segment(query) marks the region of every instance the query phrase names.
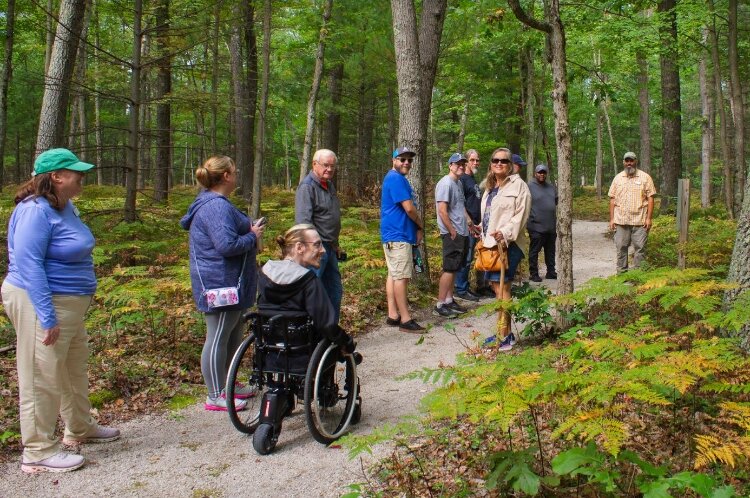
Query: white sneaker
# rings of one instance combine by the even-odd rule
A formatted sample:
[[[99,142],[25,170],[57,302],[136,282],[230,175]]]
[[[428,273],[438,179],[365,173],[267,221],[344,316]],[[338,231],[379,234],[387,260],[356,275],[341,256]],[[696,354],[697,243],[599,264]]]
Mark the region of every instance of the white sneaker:
[[[254,385],[247,385],[239,382],[235,382],[234,397],[238,399],[246,399],[255,396],[258,388]]]
[[[70,445],[75,445],[85,443],[104,443],[114,441],[120,438],[120,433],[119,429],[97,425],[97,427],[93,434],[90,435],[83,438],[77,438],[70,436],[65,436],[63,439],[63,444]]]
[[[85,462],[84,456],[64,452],[60,452],[50,457],[36,462],[26,462],[25,457],[22,459],[21,470],[27,473],[50,472],[67,472],[75,470],[83,466]]]
[[[221,397],[215,398],[207,397],[204,406],[205,410],[210,411],[227,411],[227,402],[226,398],[223,394]],[[234,400],[235,411],[241,411],[247,409],[247,401],[242,399],[235,398]]]

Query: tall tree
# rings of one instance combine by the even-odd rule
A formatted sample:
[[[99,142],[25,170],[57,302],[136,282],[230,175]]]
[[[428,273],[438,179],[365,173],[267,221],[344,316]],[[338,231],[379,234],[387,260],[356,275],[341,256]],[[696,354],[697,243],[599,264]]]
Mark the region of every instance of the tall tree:
[[[64,145],[65,122],[71,83],[79,41],[85,16],[86,0],[62,0],[60,8],[59,18],[50,57],[49,67],[45,76],[45,88],[41,107],[36,147],[36,155],[47,149]]]
[[[639,137],[640,148],[639,153],[639,167],[644,171],[651,173],[651,144],[650,121],[650,101],[648,83],[649,83],[648,64],[646,56],[642,50],[636,51],[636,58],[638,69],[638,85],[639,91],[638,95],[639,107],[639,128],[640,132]]]
[[[750,179],[746,183],[746,190],[744,194],[742,209],[738,217],[737,232],[728,274],[728,281],[736,284],[736,286],[725,293],[725,304],[728,305],[734,302],[741,293],[746,292],[750,292],[750,266],[747,261],[750,261]],[[750,350],[750,324],[746,324],[740,332],[742,339],[742,345],[746,350]]]
[[[333,4],[333,0],[326,0],[324,7],[321,26],[315,58],[315,63],[312,82],[307,105],[307,117],[302,157],[300,165],[300,173],[299,182],[303,181],[309,170],[312,153],[312,146],[313,134],[315,127],[315,116],[319,90],[320,88],[324,63],[324,59],[326,40],[328,36],[328,21],[330,20]]]
[[[143,7],[142,0],[134,0],[133,37],[133,51],[131,67],[131,77],[129,111],[129,137],[126,158],[126,176],[125,180],[126,194],[124,213],[124,220],[129,223],[137,220],[136,204],[139,146],[139,122],[141,102],[140,94],[141,86],[141,53],[143,36],[142,25]]]
[[[677,25],[676,0],[659,0],[657,4],[657,11],[659,15],[659,34],[662,45],[660,56],[662,104],[662,153],[661,212],[665,213],[674,208],[677,192],[677,180],[682,171],[681,113]]]
[[[736,184],[734,191],[735,198],[734,208],[737,212],[743,204],[742,198],[745,190],[745,179],[747,174],[745,152],[745,116],[738,57],[737,25],[737,0],[729,0],[728,25],[728,55],[731,98],[731,107],[734,129],[735,180]]]
[[[170,0],[159,0],[156,6],[155,15],[157,74],[155,90],[156,108],[156,158],[155,167],[154,196],[155,202],[164,202],[168,199],[169,179],[172,167],[171,114],[171,91],[172,79],[170,46],[169,42],[170,16],[169,12]]]
[[[260,214],[261,186],[262,173],[265,161],[265,150],[266,144],[265,133],[267,122],[268,92],[269,88],[270,68],[270,51],[272,11],[271,0],[264,0],[263,9],[263,21],[262,68],[260,90],[260,105],[256,127],[253,188],[251,213],[253,218],[257,218]]]
[[[419,24],[414,0],[391,0],[398,89],[399,115],[398,145],[411,147],[417,153],[410,176],[421,217],[424,218],[425,196],[425,174],[427,133],[430,116],[433,88],[437,70],[437,63],[447,7],[447,0],[427,0],[423,2]]]
[[[0,79],[0,192],[5,179],[4,170],[4,164],[5,148],[7,136],[7,128],[8,90],[12,75],[12,68],[14,37],[15,19],[15,0],[8,0],[6,14],[6,34],[4,58],[4,62]]]
[[[329,71],[329,80],[330,108],[327,112],[325,125],[323,128],[323,147],[333,151],[338,154],[339,150],[339,145],[341,122],[341,110],[340,110],[343,88],[344,70],[344,66],[343,62],[339,62]]]
[[[552,93],[557,153],[559,202],[558,207],[557,231],[560,250],[560,263],[558,267],[559,279],[557,293],[562,294],[573,292],[572,235],[572,171],[571,162],[572,148],[569,122],[566,59],[566,36],[560,13],[560,0],[550,0],[546,10],[546,21],[540,21],[528,15],[521,6],[519,0],[508,0],[509,4],[516,17],[523,23],[530,27],[546,33],[549,45],[553,79],[553,89]]]
[[[709,56],[708,50],[704,48],[698,62],[699,81],[701,104],[701,134],[702,138],[701,153],[701,206],[706,209],[710,204],[711,185],[710,179],[710,169],[713,147],[713,102],[708,79],[708,74],[706,60]],[[705,44],[708,38],[708,28],[704,26],[703,31],[702,42]]]

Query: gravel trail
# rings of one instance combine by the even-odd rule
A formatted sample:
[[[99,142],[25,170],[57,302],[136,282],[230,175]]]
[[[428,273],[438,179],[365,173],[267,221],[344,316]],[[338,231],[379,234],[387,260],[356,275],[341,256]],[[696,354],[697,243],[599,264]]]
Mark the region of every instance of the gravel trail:
[[[19,461],[0,466],[0,497],[35,497],[39,496],[214,497],[335,497],[347,492],[347,484],[366,480],[362,469],[377,456],[385,454],[387,448],[376,448],[375,455],[350,461],[345,450],[338,448],[327,448],[313,440],[307,430],[302,408],[298,406],[290,418],[286,418],[277,447],[271,455],[260,457],[252,448],[251,439],[234,430],[225,413],[205,411],[200,403],[175,413],[143,417],[121,424],[122,439],[114,443],[84,446],[81,452],[87,459],[87,466],[72,473],[28,475],[21,473]],[[357,434],[365,434],[385,423],[396,423],[402,416],[415,413],[420,399],[431,387],[418,381],[395,381],[396,377],[427,366],[434,367],[441,363],[452,364],[475,329],[485,335],[494,328],[494,316],[472,316],[454,320],[455,336],[448,334],[442,325],[444,321],[428,314],[430,310],[417,313],[419,322],[434,324],[420,345],[416,335],[402,333],[391,327],[379,327],[358,338],[358,349],[365,357],[358,371],[362,384],[363,420],[354,430]],[[593,277],[612,275],[615,267],[613,242],[604,237],[607,223],[576,221],[574,225],[574,279],[576,287]],[[545,280],[541,285],[554,286],[554,281]]]

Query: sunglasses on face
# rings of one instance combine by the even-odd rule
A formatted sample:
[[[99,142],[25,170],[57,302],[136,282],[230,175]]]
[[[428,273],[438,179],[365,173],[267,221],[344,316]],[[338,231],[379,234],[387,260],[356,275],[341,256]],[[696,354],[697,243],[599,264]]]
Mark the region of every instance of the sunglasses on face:
[[[504,164],[506,165],[511,164],[511,160],[509,159],[494,158],[491,160],[492,164],[497,164],[499,163]]]
[[[412,163],[414,160],[414,158],[408,157],[397,157],[398,160],[402,163]]]

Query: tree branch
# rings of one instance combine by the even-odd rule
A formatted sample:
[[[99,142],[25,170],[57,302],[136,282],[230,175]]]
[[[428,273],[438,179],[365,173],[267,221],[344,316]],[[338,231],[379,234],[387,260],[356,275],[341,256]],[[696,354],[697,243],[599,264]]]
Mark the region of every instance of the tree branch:
[[[532,17],[528,16],[521,6],[519,0],[507,0],[510,7],[517,19],[531,28],[550,34],[552,31],[552,27],[549,23],[540,21]]]

